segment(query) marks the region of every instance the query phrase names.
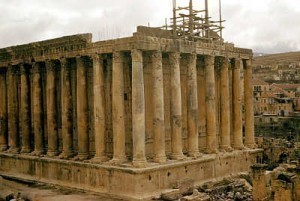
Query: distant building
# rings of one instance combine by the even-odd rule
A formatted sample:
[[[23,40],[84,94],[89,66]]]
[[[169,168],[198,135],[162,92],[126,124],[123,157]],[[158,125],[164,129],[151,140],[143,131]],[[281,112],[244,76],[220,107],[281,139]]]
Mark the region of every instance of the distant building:
[[[299,99],[296,95],[298,95],[297,88],[296,84],[292,86],[289,84],[270,84],[262,80],[258,79],[253,79],[252,83],[253,87],[254,103],[254,115],[269,115],[288,116],[293,113],[295,109],[299,109],[300,104]],[[291,90],[284,90],[289,89]]]

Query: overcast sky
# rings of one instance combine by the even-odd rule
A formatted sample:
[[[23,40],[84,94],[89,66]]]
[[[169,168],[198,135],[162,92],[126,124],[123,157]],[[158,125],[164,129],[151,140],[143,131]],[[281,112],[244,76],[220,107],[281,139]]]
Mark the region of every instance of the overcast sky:
[[[172,17],[172,0],[0,0],[0,48],[20,44],[80,33],[93,33],[93,41],[103,40],[109,37],[114,37],[130,36],[138,25],[162,26],[166,18]],[[227,42],[234,42],[238,47],[251,48],[256,52],[273,53],[300,50],[300,4],[298,0],[222,0],[223,19],[227,20],[225,24],[224,37]],[[209,0],[209,12],[216,20],[218,16],[218,0]],[[203,8],[204,0],[194,0],[195,8],[199,9]],[[177,0],[178,4],[182,6],[188,5],[188,0]]]

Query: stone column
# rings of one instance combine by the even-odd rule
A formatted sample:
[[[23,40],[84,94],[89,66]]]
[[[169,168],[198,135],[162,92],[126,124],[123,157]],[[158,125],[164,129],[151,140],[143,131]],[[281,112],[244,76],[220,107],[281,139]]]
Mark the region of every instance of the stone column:
[[[152,73],[153,89],[152,93],[153,107],[153,121],[154,143],[154,161],[160,163],[162,163],[166,161],[165,147],[165,132],[164,109],[164,101],[163,80],[162,57],[162,53],[159,51],[157,51],[152,54]]]
[[[82,160],[88,159],[89,153],[89,146],[88,125],[88,112],[87,91],[87,79],[85,63],[83,59],[79,55],[77,58],[76,56],[77,68],[77,120],[78,142],[78,154],[77,159]]]
[[[30,136],[31,130],[31,123],[30,104],[30,82],[28,72],[24,64],[20,64],[21,78],[21,95],[20,102],[21,100],[20,106],[21,124],[22,142],[22,146],[21,153],[27,153],[31,152],[31,148],[30,146],[31,140]]]
[[[124,77],[123,73],[124,63],[123,65],[124,59],[124,55],[120,52],[113,52],[113,61],[112,84],[112,102],[113,134],[113,158],[111,162],[115,164],[119,164],[126,161],[125,148],[125,124],[124,93]]]
[[[11,153],[18,153],[19,151],[19,124],[18,97],[17,74],[17,70],[15,66],[9,66],[7,72],[7,77],[8,75],[7,82],[8,80],[7,84],[8,90],[7,88],[8,116],[8,140],[9,150],[7,150]]]
[[[72,95],[71,76],[71,72],[67,62],[66,58],[62,58],[60,61],[61,69],[61,94],[62,116],[62,153],[59,158],[69,158],[74,155],[73,148],[73,120],[73,109],[72,111],[73,106]]]
[[[196,63],[197,59],[197,55],[193,53],[188,55],[187,77],[187,105],[188,127],[188,155],[194,157],[200,156],[199,155],[198,134],[198,105],[197,84],[197,68]]]
[[[206,78],[205,71],[205,67],[204,63],[200,62],[200,60],[197,61],[199,61],[197,65],[198,77],[197,76],[198,82],[198,110],[199,126],[198,130],[201,137],[200,138],[198,144],[199,142],[199,147],[201,151],[205,151],[206,149],[206,104],[206,81],[205,76]]]
[[[40,68],[40,64],[38,63],[33,63],[33,79],[32,83],[33,91],[33,117],[34,145],[34,150],[33,155],[42,155],[44,152],[44,133],[43,126],[44,128],[43,117],[43,105],[42,86],[42,82]]]
[[[229,91],[229,82],[228,73],[229,63],[228,58],[223,58],[222,60],[221,73],[221,139],[220,148],[225,151],[229,151],[231,150],[230,133],[230,118]]]
[[[206,81],[206,115],[207,135],[207,152],[210,153],[216,153],[217,151],[216,136],[216,121],[215,94],[215,80],[214,69],[215,57],[213,56],[207,56],[205,57]]]
[[[58,153],[58,130],[57,113],[56,94],[56,90],[55,84],[56,86],[55,77],[56,72],[55,74],[56,69],[55,68],[55,64],[48,60],[47,62],[46,60],[46,86],[47,106],[47,123],[48,143],[48,148],[47,155],[50,156],[56,156]]]
[[[137,49],[131,51],[132,63],[132,119],[133,141],[133,165],[137,167],[143,167],[147,164],[145,153],[145,109],[144,86],[143,63],[143,55],[141,50],[135,50]]]
[[[181,92],[180,67],[180,53],[176,52],[177,53],[169,53],[170,67],[171,92],[171,115],[172,147],[172,151],[171,158],[177,160],[183,159],[184,157],[182,150],[182,113]]]
[[[244,80],[244,90],[245,110],[245,145],[249,148],[255,148],[256,146],[255,142],[254,129],[254,120],[253,101],[253,90],[251,82],[252,78],[252,71],[251,60],[247,60],[245,61],[244,62],[245,73]]]
[[[94,107],[94,123],[95,145],[95,156],[93,159],[94,162],[102,162],[107,160],[107,157],[105,155],[105,133],[106,129],[105,124],[105,107],[104,86],[104,79],[103,64],[103,60],[102,56],[97,55],[93,55],[93,74],[94,76],[93,85],[94,101],[93,99]]]
[[[234,60],[233,79],[233,139],[233,148],[236,149],[243,149],[243,142],[242,121],[242,110],[241,105],[240,82],[240,73],[241,61],[240,59],[236,59]]]
[[[7,131],[7,96],[6,91],[7,93],[6,78],[6,70],[3,68],[1,68],[0,71],[0,112],[0,152],[7,150],[8,146]]]

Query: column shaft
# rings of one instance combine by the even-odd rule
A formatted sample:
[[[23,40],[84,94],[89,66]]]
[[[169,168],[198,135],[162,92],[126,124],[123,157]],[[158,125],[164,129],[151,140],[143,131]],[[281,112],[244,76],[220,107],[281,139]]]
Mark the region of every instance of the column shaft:
[[[7,96],[6,91],[7,93],[6,78],[6,70],[4,69],[0,69],[0,110],[0,152],[3,151],[7,150],[8,146],[7,131]]]
[[[94,102],[93,100],[94,108],[94,122],[95,144],[95,156],[93,160],[93,161],[97,162],[101,162],[106,160],[105,151],[105,133],[106,129],[105,124],[105,107],[104,86],[103,61],[102,57],[98,55],[94,55],[93,58],[93,73],[94,77],[93,84]]]
[[[33,66],[33,79],[32,83],[33,89],[33,117],[34,145],[34,155],[40,155],[44,153],[44,137],[43,110],[43,104],[42,85],[42,81],[41,77],[40,64],[38,63],[34,63]]]
[[[62,153],[59,158],[67,158],[71,157],[74,153],[73,152],[73,111],[72,91],[71,78],[71,70],[68,65],[67,61],[64,57],[60,60],[61,68],[61,94],[62,116],[62,144],[63,148]]]
[[[86,69],[84,60],[80,57],[76,57],[77,67],[77,120],[78,142],[78,159],[80,160],[84,160],[88,158],[89,154],[89,146],[88,125],[88,114],[87,93],[87,80]]]
[[[210,153],[216,153],[217,151],[216,136],[216,114],[215,101],[215,84],[214,65],[215,61],[214,63],[215,58],[212,56],[207,56],[205,57],[206,73],[206,115],[207,135],[207,152]]]
[[[165,146],[165,131],[164,108],[164,102],[163,79],[162,57],[162,53],[157,51],[152,54],[152,73],[153,89],[152,93],[153,107],[153,121],[154,143],[154,155],[155,153],[154,160],[155,162],[162,163],[166,161]]]
[[[145,149],[145,109],[144,86],[143,62],[143,55],[141,50],[131,50],[132,62],[132,118],[133,140],[133,165],[137,167],[141,167],[145,166],[146,162]]]
[[[123,162],[126,161],[125,148],[125,120],[124,97],[124,77],[123,73],[124,67],[123,63],[124,61],[123,54],[120,52],[114,52],[113,55],[113,61],[112,84],[112,109],[113,115],[112,113],[113,123],[113,157],[112,162],[118,164]]]
[[[194,157],[198,156],[199,155],[198,134],[198,105],[197,84],[197,65],[196,67],[197,55],[195,54],[191,54],[188,56],[187,77],[187,104],[188,126],[188,155]]]
[[[243,135],[242,128],[242,110],[241,105],[240,82],[240,74],[241,60],[239,59],[235,59],[234,63],[233,76],[233,123],[233,148],[236,149],[242,149],[243,147],[243,138],[242,133]]]
[[[206,140],[203,139],[206,139],[206,81],[205,76],[206,78],[205,71],[205,66],[199,61],[197,69],[198,71],[198,107],[199,129],[200,139],[203,141],[199,141],[200,146],[199,147],[201,151],[205,151],[206,149]]]
[[[229,95],[229,83],[228,72],[229,62],[227,58],[224,58],[222,62],[221,71],[221,139],[220,148],[225,151],[229,151],[231,150],[230,135],[230,114]]]
[[[180,67],[180,53],[170,53],[169,56],[170,64],[170,68],[171,90],[171,120],[172,142],[172,153],[171,157],[176,160],[181,159],[184,157],[182,150],[182,113],[181,92]]]
[[[255,144],[254,127],[254,120],[253,101],[253,90],[251,82],[252,78],[252,71],[251,60],[245,60],[244,63],[245,74],[244,79],[244,97],[245,103],[245,145],[250,148],[255,148]]]
[[[20,100],[21,102],[20,106],[21,118],[21,123],[22,143],[22,147],[21,152],[24,153],[28,153],[32,150],[31,149],[30,145],[31,141],[30,135],[31,131],[31,123],[30,104],[30,83],[29,79],[28,70],[26,69],[24,64],[21,64],[20,68],[21,74],[21,96]]]
[[[56,89],[55,84],[56,86],[55,77],[55,64],[50,61],[46,61],[46,73],[47,71],[46,78],[46,88],[47,94],[46,92],[47,100],[47,123],[48,143],[48,150],[47,155],[50,156],[54,156],[58,154],[58,129],[57,114],[56,93]]]
[[[7,93],[8,105],[8,138],[9,152],[14,153],[18,153],[19,151],[19,126],[18,103],[17,74],[17,70],[15,66],[9,66],[7,73],[8,77],[8,89]]]

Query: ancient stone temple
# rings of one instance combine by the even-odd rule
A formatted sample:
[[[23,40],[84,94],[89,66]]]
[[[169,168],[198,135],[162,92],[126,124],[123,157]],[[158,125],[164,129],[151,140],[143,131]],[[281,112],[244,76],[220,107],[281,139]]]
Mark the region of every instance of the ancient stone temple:
[[[248,171],[260,152],[255,146],[251,79],[252,75],[251,63],[252,51],[248,49],[237,48],[232,43],[226,43],[220,38],[205,36],[192,37],[192,35],[182,36],[178,30],[182,28],[177,25],[177,29],[164,29],[139,26],[131,37],[105,41],[91,42],[92,34],[81,34],[0,49],[0,175],[10,176],[93,191],[129,199],[144,199],[158,194],[165,189],[173,188],[181,182],[189,180],[195,185],[211,180]]]

